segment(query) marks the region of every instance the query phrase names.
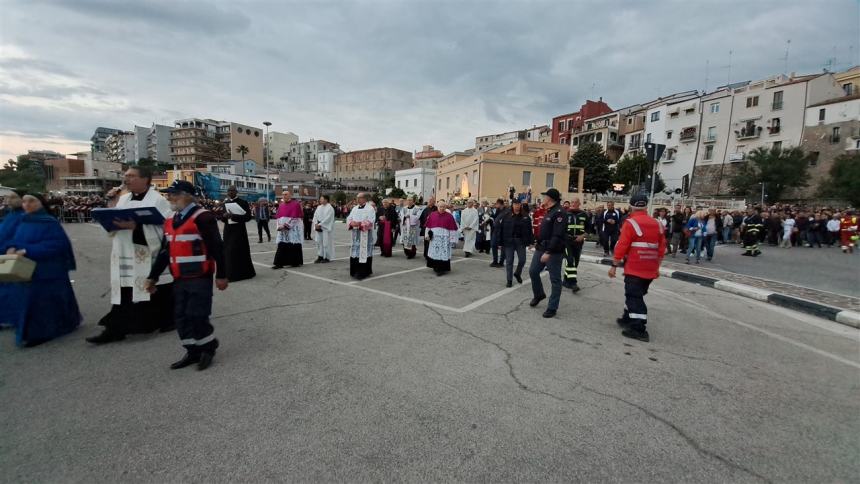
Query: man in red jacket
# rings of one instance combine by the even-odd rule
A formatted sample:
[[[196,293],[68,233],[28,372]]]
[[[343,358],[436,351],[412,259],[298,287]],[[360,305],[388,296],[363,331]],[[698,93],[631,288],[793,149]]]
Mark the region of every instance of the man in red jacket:
[[[659,269],[666,247],[666,242],[662,224],[647,213],[648,200],[644,194],[635,194],[630,201],[631,214],[622,225],[619,239],[615,249],[612,265],[608,272],[609,278],[615,278],[617,267],[624,261],[625,295],[625,307],[623,316],[616,321],[623,329],[622,336],[646,342],[650,339],[646,329],[647,319],[647,309],[644,298],[653,279],[659,278]]]

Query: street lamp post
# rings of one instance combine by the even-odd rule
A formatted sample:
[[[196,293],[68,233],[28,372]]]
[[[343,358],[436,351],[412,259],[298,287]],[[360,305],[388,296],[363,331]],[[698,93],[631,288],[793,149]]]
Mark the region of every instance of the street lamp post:
[[[269,164],[269,153],[270,149],[269,128],[272,124],[270,121],[265,121],[262,123],[266,126],[265,143],[264,159],[266,178],[266,198],[267,202],[270,201],[270,187]]]

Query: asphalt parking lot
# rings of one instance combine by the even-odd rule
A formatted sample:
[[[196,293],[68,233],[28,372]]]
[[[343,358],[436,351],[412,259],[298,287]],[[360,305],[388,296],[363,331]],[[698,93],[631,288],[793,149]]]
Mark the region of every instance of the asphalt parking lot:
[[[67,225],[79,259],[74,285],[86,322],[76,333],[33,349],[16,349],[9,331],[0,334],[0,482],[393,481],[851,482],[860,472],[860,332],[852,328],[678,280],[658,279],[648,297],[651,343],[623,339],[614,321],[623,307],[623,282],[609,280],[604,266],[582,264],[580,294],[564,292],[558,318],[542,319],[544,304],[533,310],[528,282],[506,290],[503,270],[490,268],[486,256],[464,259],[457,249],[450,274],[438,278],[417,259],[374,257],[374,277],[361,282],[349,279],[345,227],[337,223],[337,259],[332,264],[309,264],[316,256],[308,242],[303,268],[271,271],[274,244],[250,242],[258,275],[216,295],[213,322],[221,345],[212,368],[204,372],[167,369],[183,353],[175,334],[142,335],[101,347],[90,347],[82,338],[98,332],[95,323],[109,308],[108,241],[98,226]]]

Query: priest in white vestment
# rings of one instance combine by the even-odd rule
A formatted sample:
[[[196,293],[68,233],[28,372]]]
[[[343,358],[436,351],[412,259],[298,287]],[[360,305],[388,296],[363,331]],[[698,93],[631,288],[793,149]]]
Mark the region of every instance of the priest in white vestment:
[[[333,232],[335,216],[334,210],[330,203],[328,195],[322,195],[319,200],[319,204],[314,213],[312,220],[313,236],[316,243],[317,253],[318,256],[314,263],[329,263],[334,257],[334,249]]]
[[[476,240],[479,227],[479,214],[477,209],[475,208],[476,202],[470,199],[467,204],[467,208],[463,209],[461,215],[460,227],[464,238],[464,247],[465,257],[470,257],[472,253],[476,251]]]

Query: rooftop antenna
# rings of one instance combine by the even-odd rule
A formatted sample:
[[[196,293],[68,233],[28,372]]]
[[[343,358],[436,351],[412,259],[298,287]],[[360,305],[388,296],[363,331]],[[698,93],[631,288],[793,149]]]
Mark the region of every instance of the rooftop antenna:
[[[731,78],[732,56],[733,52],[731,49],[729,52],[729,57],[728,64],[724,66],[722,66],[722,68],[726,68],[728,69],[727,78],[727,86],[731,84]]]
[[[783,74],[786,75],[788,74],[788,70],[789,50],[791,41],[789,38],[786,42],[785,52],[783,57],[782,58],[782,59],[784,63],[784,67]]]

